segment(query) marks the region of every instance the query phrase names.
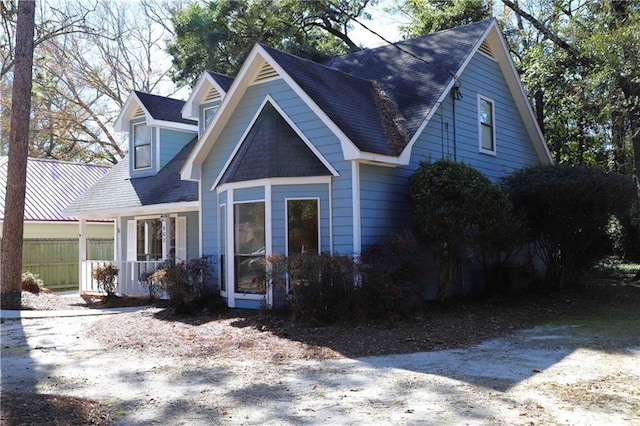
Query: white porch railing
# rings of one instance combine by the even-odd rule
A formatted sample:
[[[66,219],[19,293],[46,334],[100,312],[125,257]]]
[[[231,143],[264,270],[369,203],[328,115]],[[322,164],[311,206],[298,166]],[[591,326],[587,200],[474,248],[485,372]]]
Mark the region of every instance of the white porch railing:
[[[97,281],[93,277],[93,270],[98,266],[105,264],[113,264],[120,270],[117,279],[117,287],[116,294],[121,295],[149,295],[148,289],[140,279],[142,274],[155,272],[162,261],[112,261],[90,260],[81,262],[80,293],[104,293],[99,289]]]

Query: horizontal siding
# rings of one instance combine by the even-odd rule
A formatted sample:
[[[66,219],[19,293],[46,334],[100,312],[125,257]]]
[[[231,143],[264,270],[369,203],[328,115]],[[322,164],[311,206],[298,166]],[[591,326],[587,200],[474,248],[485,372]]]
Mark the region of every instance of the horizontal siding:
[[[475,54],[459,80],[463,98],[455,101],[455,123],[453,119],[454,104],[450,96],[446,97],[414,145],[409,170],[415,170],[420,161],[434,161],[443,157],[454,158],[482,171],[489,178],[494,181],[515,170],[528,166],[539,164],[537,155],[519,114],[515,103],[497,63],[483,54]],[[478,93],[493,100],[495,109],[496,147],[496,156],[479,152],[478,109]]]
[[[160,168],[162,168],[178,154],[187,143],[194,139],[198,135],[194,132],[186,132],[167,129],[160,129],[160,141],[159,146],[160,150],[159,154],[160,156]]]
[[[403,171],[399,169],[373,166],[373,165],[362,164],[360,168],[362,243],[363,247],[376,243],[391,234],[396,233],[405,228],[411,228],[410,211],[406,181]]]

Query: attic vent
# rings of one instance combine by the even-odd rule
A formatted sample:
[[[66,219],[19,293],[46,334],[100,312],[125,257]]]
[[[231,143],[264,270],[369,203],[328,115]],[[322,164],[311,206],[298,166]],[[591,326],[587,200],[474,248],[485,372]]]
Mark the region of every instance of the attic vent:
[[[214,87],[210,87],[212,88],[208,91],[204,100],[204,102],[212,101],[212,100],[220,98],[220,94],[218,90]]]
[[[273,77],[277,77],[278,75],[277,71],[269,64],[265,63],[257,75],[254,81],[255,82],[259,82]]]
[[[479,49],[481,52],[492,58],[494,58],[494,56],[490,47],[487,41],[485,39],[480,46]]]
[[[145,115],[144,112],[141,107],[138,107],[134,114],[134,118],[140,117]]]

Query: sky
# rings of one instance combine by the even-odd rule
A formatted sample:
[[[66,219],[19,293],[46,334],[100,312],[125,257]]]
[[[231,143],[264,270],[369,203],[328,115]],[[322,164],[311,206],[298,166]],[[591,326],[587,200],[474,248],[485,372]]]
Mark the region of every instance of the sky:
[[[388,7],[392,4],[392,0],[382,0],[372,7],[368,7],[367,11],[371,14],[371,20],[362,20],[362,23],[388,40],[392,42],[399,41],[401,37],[398,31],[398,27],[404,23],[401,16],[388,14],[384,9]],[[367,47],[376,47],[387,43],[377,36],[356,23],[354,23],[354,28],[349,34],[352,39],[357,43]]]

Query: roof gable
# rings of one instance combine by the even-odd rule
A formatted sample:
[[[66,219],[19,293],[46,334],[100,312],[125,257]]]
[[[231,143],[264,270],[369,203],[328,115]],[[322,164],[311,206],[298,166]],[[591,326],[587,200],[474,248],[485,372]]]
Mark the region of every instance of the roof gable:
[[[25,204],[24,221],[75,221],[76,218],[67,216],[64,211],[69,205],[109,171],[110,167],[91,164],[66,162],[31,158],[27,162],[27,184],[25,196]],[[5,195],[7,174],[7,161],[0,161],[0,212],[4,212]]]
[[[283,78],[340,140],[345,160],[355,159],[399,165],[409,164],[413,145],[442,102],[449,94],[471,59],[478,52],[491,55],[499,64],[541,162],[551,163],[551,156],[538,126],[495,19],[484,21],[348,55],[320,64],[293,56],[265,46],[257,45],[247,59],[213,121],[213,125],[208,128],[182,172],[185,179],[198,179],[200,167],[221,129],[230,117],[248,85],[253,84],[267,65],[270,70],[269,77]]]
[[[125,103],[115,123],[115,130],[121,132],[129,132],[129,121],[134,118],[141,117],[145,117],[147,125],[171,128],[181,130],[197,131],[197,121],[182,117],[181,111],[186,101],[177,99],[145,93],[138,91],[133,91]]]
[[[218,99],[222,99],[226,94],[234,80],[234,78],[223,74],[207,71],[198,80],[192,92],[182,108],[182,115],[184,118],[198,120],[199,118],[199,105],[211,101]]]
[[[221,185],[226,183],[278,177],[330,176],[332,174],[271,104],[267,102],[260,112],[219,182]]]

